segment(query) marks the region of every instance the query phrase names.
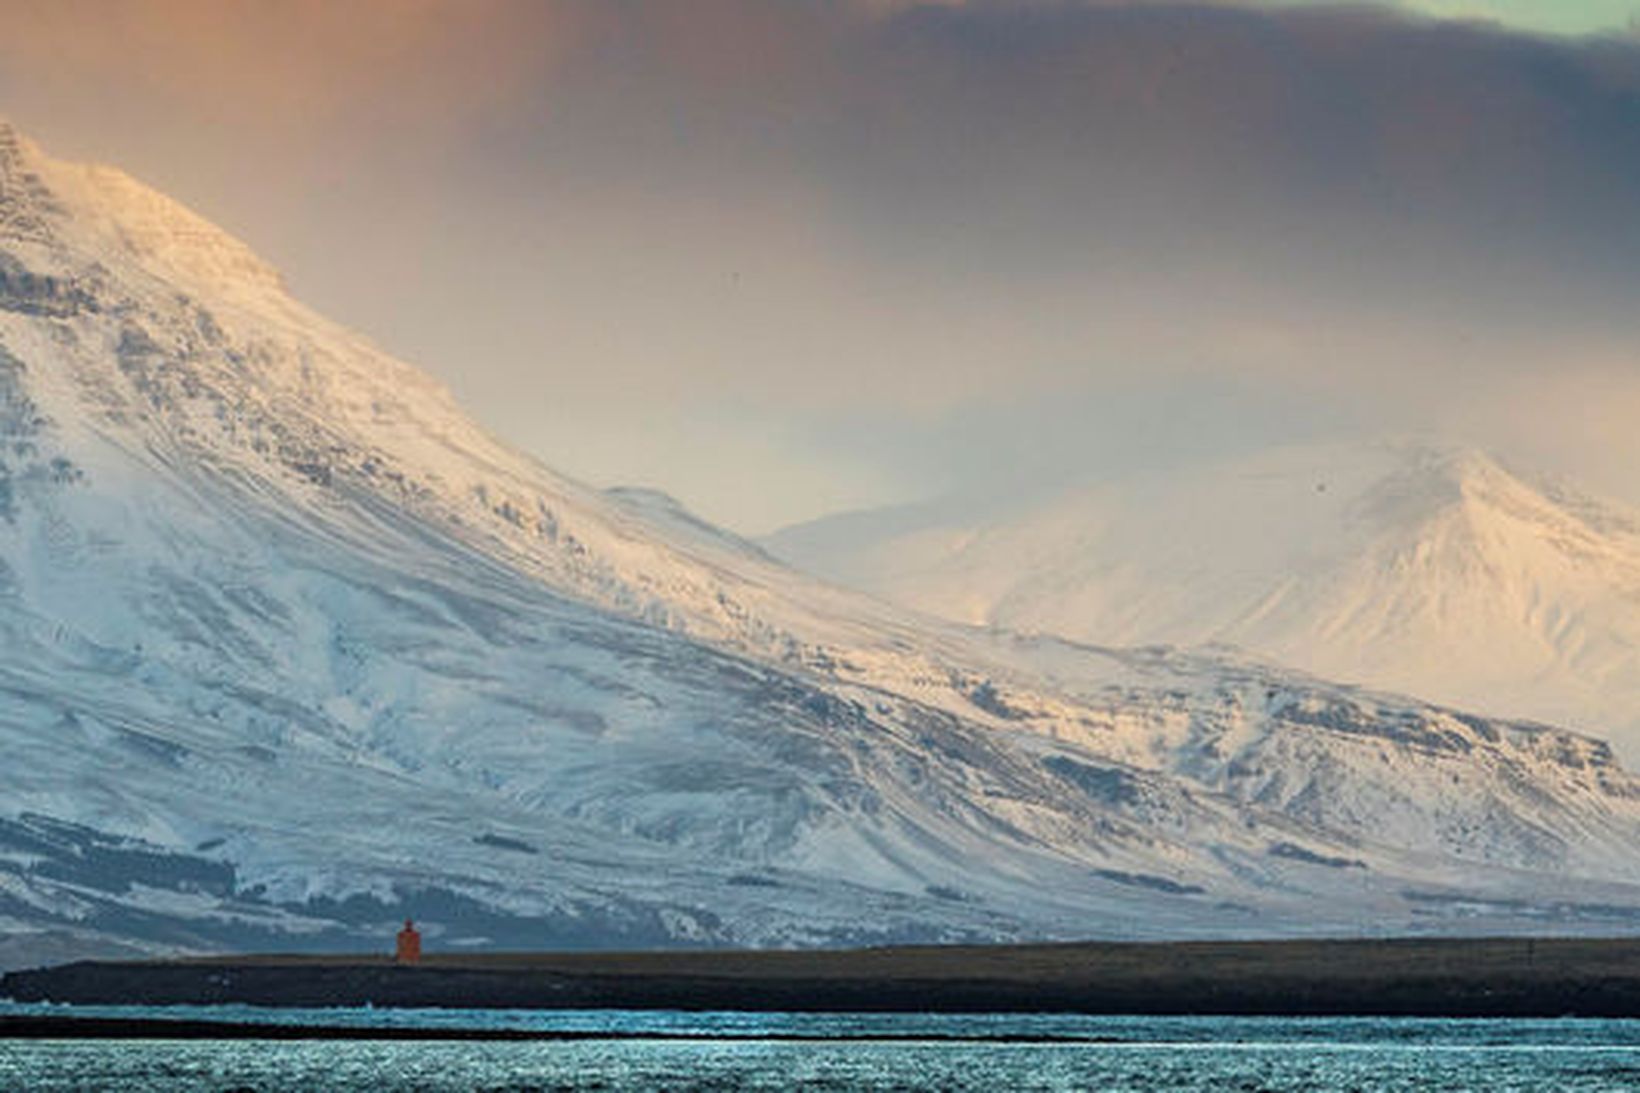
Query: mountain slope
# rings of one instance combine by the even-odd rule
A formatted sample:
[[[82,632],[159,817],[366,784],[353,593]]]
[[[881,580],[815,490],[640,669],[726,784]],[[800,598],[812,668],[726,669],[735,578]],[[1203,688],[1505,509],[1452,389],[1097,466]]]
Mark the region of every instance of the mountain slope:
[[[1316,672],[1486,711],[1570,724],[1613,739],[1626,752],[1640,745],[1640,513],[1589,497],[1560,482],[1521,477],[1481,453],[1420,443],[1392,442],[1366,446],[1285,449],[1236,464],[1116,483],[993,510],[957,505],[839,518],[789,530],[771,540],[771,550],[806,567],[932,613],[967,621],[1113,643],[1229,643]]]
[[[903,939],[1342,931],[1372,920],[1423,929],[1609,928],[1640,908],[1640,794],[1601,743],[1558,730],[1478,719],[1221,655],[1095,649],[936,624],[803,577],[652,493],[592,491],[483,435],[433,382],[289,299],[275,274],[238,242],[114,170],[59,164],[0,126],[0,707],[8,774],[0,790],[0,960],[99,948],[351,946],[378,941],[405,912],[427,921],[436,945],[808,944]]]

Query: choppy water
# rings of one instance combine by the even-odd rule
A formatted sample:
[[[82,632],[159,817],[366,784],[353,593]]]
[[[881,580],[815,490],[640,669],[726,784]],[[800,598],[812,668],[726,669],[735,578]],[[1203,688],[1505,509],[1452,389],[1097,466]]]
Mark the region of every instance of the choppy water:
[[[594,1032],[609,1037],[578,1042],[270,1041],[0,1041],[0,1090],[254,1090],[821,1089],[1322,1091],[1326,1090],[1507,1091],[1640,1089],[1640,1021],[1572,1020],[1537,1021],[1336,1019],[1121,1018],[1045,1016],[584,1013],[327,1010],[315,1011],[179,1008],[65,1012],[334,1024],[503,1027]],[[634,1038],[658,1033],[706,1037],[688,1042]],[[0,1013],[38,1010],[0,1006]]]

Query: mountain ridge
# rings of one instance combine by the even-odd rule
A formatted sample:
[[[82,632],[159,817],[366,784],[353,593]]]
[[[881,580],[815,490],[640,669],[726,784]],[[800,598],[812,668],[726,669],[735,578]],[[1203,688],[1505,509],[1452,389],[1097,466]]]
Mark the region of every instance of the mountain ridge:
[[[1555,480],[1517,473],[1475,449],[1400,439],[1368,445],[1277,450],[1237,464],[1052,496],[993,513],[952,506],[790,528],[764,542],[777,556],[932,614],[1110,643],[1228,643],[1316,672],[1486,711],[1573,724],[1615,739],[1630,752],[1640,744],[1640,725],[1632,713],[1640,684],[1640,514]]]
[[[1413,929],[1607,929],[1640,914],[1640,786],[1598,742],[1556,729],[1472,717],[1214,651],[1104,649],[944,624],[805,577],[654,496],[592,490],[506,447],[463,416],[442,386],[294,301],[256,266],[237,284],[208,283],[240,255],[182,217],[183,243],[233,260],[183,258],[149,232],[164,205],[119,185],[87,197],[79,172],[16,140],[0,173],[0,500],[0,736],[19,761],[0,800],[0,950],[147,949],[357,947],[412,911],[441,946],[726,944],[799,945],[1049,937],[1338,932],[1372,919]],[[130,201],[142,231],[124,230],[119,203]]]

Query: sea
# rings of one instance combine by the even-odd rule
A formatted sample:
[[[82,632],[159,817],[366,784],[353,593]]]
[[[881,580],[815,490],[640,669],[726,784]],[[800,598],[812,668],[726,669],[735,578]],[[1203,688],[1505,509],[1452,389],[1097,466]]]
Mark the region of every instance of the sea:
[[[103,1016],[360,1027],[507,1029],[573,1034],[583,1039],[530,1041],[352,1040],[0,1040],[0,1090],[240,1091],[385,1090],[906,1090],[1295,1091],[1596,1091],[1640,1089],[1640,1020],[1458,1020],[1349,1018],[1096,1017],[1065,1015],[893,1015],[341,1009],[308,1010],[243,1007],[67,1007],[0,1004],[0,1013]]]

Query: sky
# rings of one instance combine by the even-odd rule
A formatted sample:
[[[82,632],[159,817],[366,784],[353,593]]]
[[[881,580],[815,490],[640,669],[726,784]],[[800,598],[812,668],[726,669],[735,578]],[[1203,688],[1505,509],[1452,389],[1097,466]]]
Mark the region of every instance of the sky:
[[[1595,0],[1411,0],[1399,6],[1097,0],[691,0],[0,0],[0,111],[59,157],[116,163],[239,235],[282,270],[293,293],[443,379],[482,423],[555,467],[598,484],[656,485],[709,517],[750,535],[830,512],[964,491],[1015,491],[1296,442],[1419,431],[1471,442],[1640,502],[1640,42],[1629,4]]]
[[[1640,11],[1640,5],[1631,0],[1409,0],[1402,5],[1406,10],[1441,18],[1493,20],[1512,27],[1547,34],[1576,35],[1628,30]]]

